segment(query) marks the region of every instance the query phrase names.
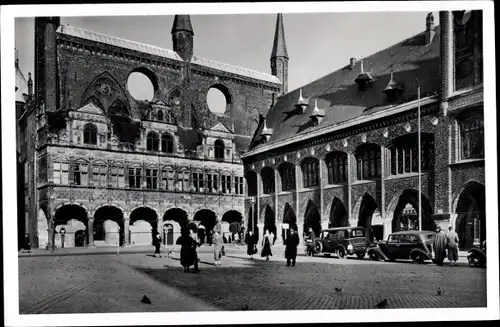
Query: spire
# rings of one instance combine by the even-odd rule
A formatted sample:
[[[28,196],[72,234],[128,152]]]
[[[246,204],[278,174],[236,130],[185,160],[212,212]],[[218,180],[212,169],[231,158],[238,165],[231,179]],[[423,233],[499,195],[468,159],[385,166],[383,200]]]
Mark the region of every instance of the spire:
[[[271,57],[271,59],[277,57],[284,57],[288,59],[288,55],[285,40],[284,28],[283,21],[283,17],[281,13],[280,12],[277,16],[275,35]]]
[[[171,33],[173,34],[173,33],[182,31],[189,32],[194,35],[189,15],[175,15]]]

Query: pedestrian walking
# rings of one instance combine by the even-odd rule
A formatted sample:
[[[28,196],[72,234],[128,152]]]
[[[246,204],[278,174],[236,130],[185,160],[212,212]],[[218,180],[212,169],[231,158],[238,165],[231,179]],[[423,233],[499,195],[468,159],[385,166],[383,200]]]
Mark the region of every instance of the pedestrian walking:
[[[25,234],[23,245],[23,250],[29,253],[31,253],[31,246],[30,239],[28,234]]]
[[[222,255],[223,241],[221,236],[218,231],[215,231],[214,235],[213,233],[214,254],[214,257],[215,265],[221,265]]]
[[[266,230],[263,239],[263,243],[262,241],[263,248],[261,253],[261,257],[266,257],[266,261],[269,261],[269,257],[272,256],[271,245],[270,235],[268,230]]]
[[[195,265],[195,271],[198,267],[197,263],[196,248],[197,244],[192,236],[191,231],[187,231],[179,238],[178,242],[181,244],[180,257],[181,257],[180,262],[184,269],[184,272],[190,272],[190,266]]]
[[[448,233],[446,234],[447,238],[448,252],[448,258],[450,262],[450,266],[455,266],[457,265],[458,257],[458,245],[459,241],[458,234],[454,231],[452,226],[448,226]]]
[[[249,231],[247,234],[245,242],[246,242],[247,246],[247,255],[251,256],[250,257],[250,259],[253,259],[253,255],[258,252],[257,251],[257,247],[256,243],[255,238],[252,231]]]
[[[153,244],[155,248],[154,257],[158,254],[161,259],[160,246],[161,248],[161,237],[159,233],[156,233],[156,234],[153,239]]]
[[[194,230],[190,230],[191,236],[190,236],[193,242],[191,242],[191,255],[192,255],[194,259],[193,266],[193,272],[197,273],[200,271],[198,267],[199,258],[198,257],[198,247],[202,245],[200,243],[196,241],[196,233]]]
[[[435,255],[435,263],[440,266],[442,266],[446,255],[447,242],[447,238],[446,234],[442,230],[440,226],[439,225],[436,229],[437,233],[435,237],[433,246]]]
[[[297,233],[293,227],[291,228],[290,229],[290,234],[287,239],[285,249],[285,255],[287,262],[287,267],[291,265],[295,267],[297,252],[297,247],[299,244],[299,237]]]

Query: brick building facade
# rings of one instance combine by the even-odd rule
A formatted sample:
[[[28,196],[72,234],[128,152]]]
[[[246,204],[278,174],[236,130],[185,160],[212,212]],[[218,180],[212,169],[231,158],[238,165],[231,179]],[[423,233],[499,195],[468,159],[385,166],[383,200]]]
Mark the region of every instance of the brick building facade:
[[[430,14],[426,17],[425,31],[361,60],[351,59],[348,65],[313,82],[279,97],[266,116],[261,116],[259,126],[243,159],[247,190],[245,202],[245,219],[248,230],[257,229],[261,236],[265,229],[272,231],[281,243],[285,236],[284,223],[294,225],[303,237],[311,227],[317,236],[322,229],[339,226],[365,226],[370,238],[384,239],[393,231],[419,228],[418,211],[421,206],[422,229],[433,229],[435,225],[452,226],[459,233],[461,249],[465,249],[486,239],[485,192],[482,62],[482,11],[477,11],[440,12],[440,26],[434,26],[434,16]],[[421,175],[419,171],[419,134],[421,142]],[[419,175],[421,179],[421,201],[419,207]]]
[[[172,29],[173,50],[159,48],[60,24],[60,17],[35,17],[35,91],[24,78],[19,77],[16,86],[17,100],[19,170],[18,219],[20,236],[28,232],[33,246],[42,248],[56,246],[132,245],[151,244],[151,236],[157,231],[163,234],[164,241],[172,243],[189,220],[204,225],[208,231],[219,221],[231,222],[243,220],[245,184],[241,154],[246,151],[258,124],[259,115],[265,115],[277,95],[286,91],[287,55],[273,50],[271,61],[272,75],[199,57],[193,53],[194,32],[189,15],[176,15]],[[134,100],[127,87],[127,78],[136,71],[148,77],[155,91],[151,101]],[[227,106],[224,114],[215,114],[209,110],[205,96],[211,87],[220,90],[226,98]],[[277,30],[282,22],[279,14]],[[21,75],[16,62],[16,74]]]

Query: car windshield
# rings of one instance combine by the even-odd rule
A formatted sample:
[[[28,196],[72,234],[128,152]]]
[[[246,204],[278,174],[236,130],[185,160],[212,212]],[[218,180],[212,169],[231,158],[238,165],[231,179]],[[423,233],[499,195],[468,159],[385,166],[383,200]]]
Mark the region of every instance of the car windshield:
[[[363,229],[353,229],[351,232],[351,237],[364,237],[365,235],[365,233]]]

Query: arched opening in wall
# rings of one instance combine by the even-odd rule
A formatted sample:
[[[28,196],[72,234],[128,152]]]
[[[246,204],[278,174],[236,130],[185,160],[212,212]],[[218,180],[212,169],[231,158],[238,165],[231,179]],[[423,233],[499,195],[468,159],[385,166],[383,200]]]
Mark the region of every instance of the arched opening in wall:
[[[118,208],[113,206],[103,206],[96,211],[94,215],[93,231],[94,235],[94,241],[96,245],[100,242],[109,245],[123,245],[124,237],[124,226],[123,215],[122,211]]]
[[[135,100],[140,101],[152,101],[154,97],[155,91],[157,89],[157,85],[156,78],[153,73],[145,69],[137,69],[131,73],[128,77],[127,82],[127,88],[130,94]]]
[[[392,232],[411,230],[419,230],[419,225],[420,225],[418,217],[419,216],[418,209],[419,206],[418,201],[418,190],[404,190],[400,197],[394,210],[394,214],[392,222]],[[426,196],[422,194],[421,196],[422,202],[421,206],[422,210],[422,230],[429,230],[433,231],[436,227],[432,218],[432,208]]]
[[[158,217],[156,211],[151,208],[147,207],[140,207],[133,210],[130,216],[130,227],[129,225],[130,241],[131,245],[152,245],[153,236],[158,232],[157,219]]]
[[[329,228],[340,227],[344,227],[348,226],[348,215],[346,210],[345,207],[342,202],[339,198],[335,197],[332,202],[331,210],[330,211]]]
[[[273,235],[273,240],[272,238],[273,245],[277,237],[277,230],[275,220],[275,216],[274,212],[269,205],[266,205],[266,206],[264,210],[264,235],[267,229],[271,235],[272,233]]]
[[[219,139],[216,139],[214,143],[214,155],[216,160],[224,160],[224,150],[225,146],[223,141]]]
[[[472,247],[481,245],[486,238],[486,224],[485,189],[484,185],[475,182],[471,182],[460,194],[457,202],[456,211],[457,216],[455,229],[459,237],[459,246],[461,250],[466,250]]]
[[[288,224],[288,229],[282,229],[282,235],[283,243],[286,244],[286,240],[290,235],[290,228],[294,228],[296,232],[298,227],[297,224],[297,220],[295,212],[288,202],[287,201],[284,208],[283,221],[284,224]]]
[[[290,191],[295,190],[296,185],[295,170],[295,165],[291,164],[292,163],[285,162],[280,165],[278,170],[279,170],[280,175],[281,179],[281,191]]]
[[[309,199],[306,208],[304,219],[304,227],[303,232],[304,230],[305,235],[309,235],[311,229],[314,233],[317,238],[320,234],[322,229],[321,224],[321,217],[318,209],[316,205],[310,200]]]
[[[63,247],[84,246],[88,245],[88,235],[87,226],[88,222],[86,209],[78,205],[64,205],[56,210],[54,221],[55,232],[53,237],[54,245],[57,247]],[[78,234],[75,233],[80,230],[85,232]],[[76,236],[80,236],[77,240]]]
[[[366,236],[367,242],[373,242],[372,222],[374,213],[378,209],[378,205],[374,198],[369,194],[365,193],[361,199],[359,210],[358,227],[364,227],[366,230]]]
[[[259,236],[258,219],[256,212],[253,208],[255,204],[251,204],[251,206],[249,209],[247,219],[247,224],[248,222],[247,228],[248,232],[252,231],[254,237],[257,242],[259,240]]]
[[[212,241],[212,232],[216,224],[216,213],[211,210],[203,209],[196,212],[193,219],[195,221],[199,221],[200,223],[198,226],[198,235],[200,243],[205,243],[205,241],[210,245]]]
[[[179,208],[173,208],[166,211],[163,216],[163,221],[165,222],[170,221],[178,223],[178,228],[173,224],[164,224],[163,233],[163,237],[164,243],[168,245],[176,243],[181,235],[185,235],[188,234],[186,227],[188,223],[188,217],[187,212]]]
[[[210,87],[207,93],[206,99],[208,107],[212,113],[220,115],[224,114],[230,111],[231,101],[231,97],[227,88],[221,85],[215,85]]]
[[[230,235],[234,240],[233,230],[234,232],[234,227],[230,226],[233,225],[239,224],[239,230],[238,234],[240,241],[243,237],[244,233],[243,217],[242,214],[238,211],[234,210],[230,210],[226,212],[225,212],[223,216],[222,217],[222,222],[226,222],[228,224],[223,224],[221,225],[222,231],[222,236],[226,236],[226,237]]]

